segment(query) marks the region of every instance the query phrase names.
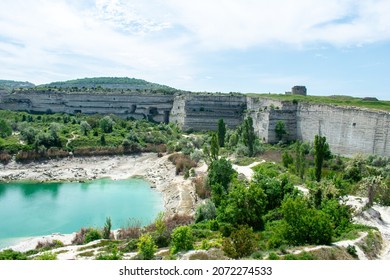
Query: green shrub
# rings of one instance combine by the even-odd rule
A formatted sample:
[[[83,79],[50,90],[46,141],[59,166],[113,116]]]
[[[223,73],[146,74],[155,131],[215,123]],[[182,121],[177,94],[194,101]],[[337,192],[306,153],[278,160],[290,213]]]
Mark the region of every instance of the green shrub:
[[[137,244],[138,252],[141,257],[141,259],[146,260],[150,260],[154,258],[154,255],[157,249],[157,247],[151,235],[149,234],[144,234],[139,238],[139,242]]]
[[[357,252],[356,247],[352,245],[348,245],[347,248],[347,252],[352,256],[355,258],[359,257],[357,256]]]
[[[110,239],[111,232],[112,222],[110,217],[108,217],[107,219],[106,217],[106,221],[103,229],[103,236],[101,236],[105,239]]]
[[[117,248],[115,247],[114,247],[111,254],[99,254],[96,258],[96,260],[122,260],[123,258],[121,253],[119,253]]]
[[[49,250],[57,248],[64,247],[64,243],[59,240],[53,240],[49,241],[45,240],[47,241],[39,241],[36,246],[35,249],[37,250],[46,251],[44,250]]]
[[[227,192],[229,183],[231,182],[233,178],[237,175],[237,172],[234,170],[230,161],[224,158],[220,158],[222,159],[214,160],[209,167],[208,174],[208,183],[211,187],[212,186],[216,184],[219,184],[223,186],[225,192]]]
[[[273,252],[269,254],[268,259],[269,260],[280,260],[280,257],[275,253]]]
[[[216,216],[216,208],[214,204],[211,200],[207,199],[202,203],[202,204],[197,207],[195,215],[195,222],[200,222],[204,220],[211,220],[215,218]]]
[[[251,257],[252,259],[261,260],[263,259],[263,254],[259,251],[255,251],[257,252],[252,253]]]
[[[257,238],[255,234],[253,233],[253,229],[247,226],[240,226],[238,230],[234,231],[229,238],[225,238],[223,242],[223,250],[228,257],[235,259],[250,255],[254,252],[257,246],[257,241],[256,243]]]
[[[57,255],[54,253],[48,252],[46,252],[42,254],[37,257],[36,260],[57,260]]]
[[[84,240],[84,244],[86,244],[93,241],[97,240],[102,239],[102,235],[101,234],[97,229],[91,228],[86,232]]]
[[[187,251],[193,249],[193,246],[194,240],[191,228],[187,226],[181,226],[179,227],[174,229],[171,236],[171,253],[174,254],[181,251]]]
[[[5,249],[7,250],[0,251],[0,260],[27,260],[27,258],[26,254],[12,250],[13,249]]]
[[[293,254],[288,254],[286,255],[285,255],[283,259],[286,260],[298,260],[297,256]]]
[[[222,202],[221,205],[218,209],[218,220],[236,225],[248,225],[256,229],[263,229],[263,221],[261,217],[265,214],[265,210],[267,202],[267,199],[264,191],[253,183],[248,186],[236,180],[231,183],[230,191]]]

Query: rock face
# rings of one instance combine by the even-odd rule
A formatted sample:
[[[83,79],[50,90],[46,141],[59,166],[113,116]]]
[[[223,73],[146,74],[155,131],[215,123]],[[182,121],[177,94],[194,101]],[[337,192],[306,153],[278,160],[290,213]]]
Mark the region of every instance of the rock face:
[[[390,113],[380,112],[374,112],[362,109],[340,107],[336,106],[302,103],[298,105],[297,116],[297,138],[307,140],[314,139],[315,134],[320,134],[326,137],[332,151],[341,155],[350,156],[357,153],[370,154],[374,154],[384,156],[390,156]]]
[[[33,91],[25,91],[14,94],[1,94],[0,105],[0,109],[17,110],[21,110],[31,112],[54,113],[61,112],[72,114],[80,113],[91,114],[114,114],[123,117],[132,117],[136,119],[147,118],[159,122],[169,122],[169,114],[172,108],[174,96],[172,95],[145,94],[135,93],[121,94],[119,90],[118,93],[107,94],[101,93],[96,94],[80,93],[60,93],[56,92],[31,90]]]
[[[173,104],[173,108],[171,112],[171,121],[180,125],[183,129],[204,130],[217,130],[217,123],[219,119],[224,119],[224,121],[229,128],[235,128],[243,121],[244,111],[246,108],[246,96],[215,95],[183,95],[176,97]]]
[[[275,129],[277,121],[283,121],[287,132],[283,139],[292,141],[297,139],[313,142],[316,133],[326,137],[333,153],[348,156],[358,153],[390,156],[390,112],[376,112],[358,108],[289,101],[278,101],[262,97],[247,97],[243,95],[185,94],[166,95],[162,94],[149,94],[133,92],[124,94],[120,91],[108,94],[100,93],[56,93],[48,91],[26,90],[11,94],[0,91],[0,109],[48,113],[63,112],[71,114],[81,113],[90,114],[115,114],[124,118],[131,117],[137,119],[144,118],[158,122],[175,122],[185,130],[216,130],[218,120],[222,118],[229,128],[235,128],[248,116],[252,116],[255,131],[264,142],[275,143],[279,141],[276,136]]]

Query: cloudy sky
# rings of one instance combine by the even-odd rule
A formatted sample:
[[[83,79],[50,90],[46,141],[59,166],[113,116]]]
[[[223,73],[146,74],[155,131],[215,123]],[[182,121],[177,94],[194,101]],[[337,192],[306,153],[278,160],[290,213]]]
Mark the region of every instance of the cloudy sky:
[[[358,96],[374,96],[390,101],[390,0],[199,0],[193,1],[171,0],[0,0],[0,79],[30,81],[36,84],[86,77],[113,76],[140,78],[185,90],[229,92],[272,92],[283,93],[295,85],[306,85],[310,94],[317,95],[340,94]]]

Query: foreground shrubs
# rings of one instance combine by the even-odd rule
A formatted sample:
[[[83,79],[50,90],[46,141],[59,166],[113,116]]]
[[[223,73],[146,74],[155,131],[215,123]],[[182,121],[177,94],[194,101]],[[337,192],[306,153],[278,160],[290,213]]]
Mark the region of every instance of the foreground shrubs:
[[[137,244],[138,252],[142,260],[150,260],[154,258],[154,255],[157,249],[157,246],[156,246],[151,234],[144,234],[139,238],[139,242]]]
[[[35,248],[36,250],[40,250],[44,251],[53,249],[63,247],[64,245],[61,241],[57,240],[48,240],[44,241],[39,241],[36,246]]]
[[[321,244],[330,244],[333,236],[333,226],[328,215],[321,211],[310,207],[305,199],[301,197],[294,198],[288,198],[282,205],[280,210],[284,218],[269,224],[269,228],[275,233],[269,240],[269,247],[273,248],[278,247],[283,244],[299,245],[314,244],[318,245]]]
[[[256,250],[257,246],[257,236],[250,227],[246,226],[240,226],[238,230],[236,230],[232,233],[230,237],[224,239],[223,244],[223,250],[228,257],[236,259],[251,255]]]
[[[27,260],[27,255],[23,253],[11,250],[12,249],[6,249],[8,250],[0,251],[0,260]]]
[[[191,228],[187,226],[181,226],[179,227],[174,229],[171,236],[171,254],[175,254],[181,251],[186,251],[190,250],[194,248],[194,239]]]
[[[184,154],[175,153],[175,154],[170,155],[168,159],[169,160],[176,166],[176,175],[180,175],[179,174],[190,170],[191,168],[196,167],[196,162],[192,160],[191,160],[189,156]]]
[[[72,241],[72,244],[77,245],[87,244],[88,243],[97,240],[102,239],[102,235],[100,231],[96,229],[92,228],[81,228],[81,229],[76,235]]]

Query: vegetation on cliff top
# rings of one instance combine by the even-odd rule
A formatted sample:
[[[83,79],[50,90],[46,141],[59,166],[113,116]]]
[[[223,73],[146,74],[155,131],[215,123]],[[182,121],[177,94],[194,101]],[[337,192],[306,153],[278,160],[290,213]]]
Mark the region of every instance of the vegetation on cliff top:
[[[8,80],[0,80],[0,89],[4,89],[7,91],[12,91],[13,89],[22,88],[31,88],[35,87],[35,85],[29,82],[16,81]]]
[[[258,94],[252,93],[247,96],[272,99],[280,101],[305,102],[320,104],[343,106],[355,107],[364,108],[375,110],[387,111],[390,112],[390,101],[379,100],[377,101],[366,100],[362,98],[341,95],[323,96],[303,96],[297,95],[275,94]]]
[[[131,78],[125,77],[98,77],[94,78],[88,78],[78,79],[60,82],[55,82],[38,86],[41,87],[49,87],[70,88],[74,87],[81,88],[93,88],[116,89],[130,89],[137,90],[135,89],[145,90],[147,89],[152,90],[156,89],[157,90],[176,90],[173,88],[168,86],[150,82],[140,79]]]

